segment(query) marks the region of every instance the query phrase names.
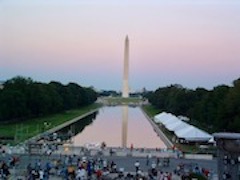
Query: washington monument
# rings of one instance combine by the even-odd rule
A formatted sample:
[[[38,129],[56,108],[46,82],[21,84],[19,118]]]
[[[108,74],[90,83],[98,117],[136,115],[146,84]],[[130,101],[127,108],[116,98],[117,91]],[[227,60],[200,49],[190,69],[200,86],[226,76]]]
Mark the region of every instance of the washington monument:
[[[123,82],[122,97],[124,98],[128,98],[129,96],[129,86],[128,82],[129,74],[129,40],[127,35],[125,39],[124,54],[124,67]]]

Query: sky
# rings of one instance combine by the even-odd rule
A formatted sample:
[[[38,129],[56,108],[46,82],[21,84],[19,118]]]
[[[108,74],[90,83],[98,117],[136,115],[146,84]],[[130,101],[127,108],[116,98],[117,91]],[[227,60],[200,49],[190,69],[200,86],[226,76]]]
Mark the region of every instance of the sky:
[[[92,86],[98,90],[104,89],[121,91],[122,87],[124,51],[124,41],[127,34],[130,42],[129,77],[129,84],[131,91],[141,90],[144,86],[148,90],[154,90],[159,87],[163,87],[173,84],[180,84],[184,87],[192,89],[199,87],[209,89],[222,84],[231,85],[232,81],[240,77],[240,0],[203,0],[199,1],[191,0],[120,0],[33,0],[0,0],[0,80],[6,80],[18,75],[30,77],[34,80],[43,82],[58,81],[64,84],[75,82],[83,86]]]

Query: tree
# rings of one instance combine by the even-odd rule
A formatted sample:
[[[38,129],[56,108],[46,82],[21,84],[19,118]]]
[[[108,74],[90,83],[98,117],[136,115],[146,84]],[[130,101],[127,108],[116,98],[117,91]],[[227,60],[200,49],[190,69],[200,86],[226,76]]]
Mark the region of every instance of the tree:
[[[35,82],[29,78],[26,78],[18,76],[6,81],[4,84],[4,88],[0,90],[0,121],[21,121],[28,118],[41,116],[64,111],[73,108],[78,108],[82,106],[90,104],[95,102],[97,98],[97,93],[91,88],[86,88],[82,87],[75,83],[70,83],[65,86],[58,82],[53,81],[48,84],[45,83]]]
[[[15,121],[19,121],[26,117],[28,114],[28,110],[26,104],[26,100],[24,94],[23,95],[20,91],[12,90],[7,90],[9,91],[4,90],[1,94],[0,99],[0,116],[1,114],[0,120],[2,121],[6,121],[10,120]]]
[[[203,88],[197,88],[196,90],[192,90],[184,88],[180,85],[177,84],[165,87],[158,88],[155,92],[150,93],[146,96],[151,104],[155,106],[162,111],[170,112],[176,115],[183,115],[187,116],[191,119],[191,123],[196,124],[209,131],[209,132],[222,131],[240,132],[240,79],[238,79],[233,82],[233,88],[225,85],[220,85],[215,87],[211,90],[207,90]]]
[[[225,99],[224,104],[225,109],[223,115],[224,123],[222,125],[227,131],[240,132],[240,120],[239,122],[240,116],[240,79],[238,79],[233,82],[233,87],[229,89],[229,93],[227,95]]]

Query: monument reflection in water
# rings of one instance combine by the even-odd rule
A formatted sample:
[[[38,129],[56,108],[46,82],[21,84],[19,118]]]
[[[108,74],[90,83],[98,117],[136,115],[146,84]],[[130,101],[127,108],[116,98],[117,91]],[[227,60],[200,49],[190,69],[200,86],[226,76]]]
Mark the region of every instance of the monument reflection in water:
[[[83,146],[90,143],[93,144],[100,144],[104,141],[108,147],[131,147],[131,143],[135,148],[164,148],[166,147],[158,136],[149,122],[144,115],[139,107],[119,106],[108,106],[100,109],[99,112],[94,119],[84,127],[78,128],[74,127],[67,129],[74,129],[74,135],[72,138],[74,146]],[[78,133],[78,129],[83,130]],[[81,119],[83,120],[78,121],[85,121],[85,119]],[[64,131],[67,132],[67,130]]]
[[[128,120],[128,106],[122,106],[122,147],[125,148],[127,147],[127,136]]]

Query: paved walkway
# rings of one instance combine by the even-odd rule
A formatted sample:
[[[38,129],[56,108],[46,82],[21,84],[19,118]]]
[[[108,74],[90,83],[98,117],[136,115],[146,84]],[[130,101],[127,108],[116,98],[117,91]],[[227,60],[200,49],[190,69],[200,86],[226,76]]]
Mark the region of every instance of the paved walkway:
[[[94,149],[94,148],[89,149],[82,147],[77,147],[73,146],[70,144],[66,144],[62,146],[60,146],[58,150],[53,153],[56,154],[62,154],[68,155],[73,154],[82,155],[86,154],[90,156],[94,156],[98,155],[109,156],[113,155],[121,157],[131,156],[134,157],[146,157],[150,154],[153,157],[158,157],[165,158],[163,157],[178,158],[178,153],[180,152],[171,150],[163,149],[150,149],[138,148],[140,149],[133,148],[135,149],[127,148],[115,148],[107,147],[103,149],[99,148]]]
[[[214,176],[216,176],[217,170],[217,164],[216,159],[210,160],[204,160],[204,158],[200,159],[187,159],[177,158],[177,152],[171,150],[161,149],[163,150],[155,149],[136,149],[110,148],[108,147],[102,150],[100,149],[88,149],[81,147],[74,147],[69,144],[64,146],[60,146],[58,150],[53,152],[50,156],[43,152],[39,155],[31,155],[24,153],[18,154],[14,154],[20,158],[20,162],[16,169],[11,170],[12,174],[10,179],[17,179],[16,177],[26,177],[26,168],[29,163],[35,164],[38,159],[45,163],[54,161],[56,159],[64,159],[66,156],[71,155],[69,156],[75,155],[75,158],[80,157],[86,157],[92,159],[102,158],[110,162],[113,161],[117,164],[118,168],[124,168],[125,172],[129,172],[134,173],[135,171],[134,163],[138,160],[140,162],[140,166],[143,172],[147,173],[151,165],[146,165],[146,158],[149,154],[150,156],[149,164],[156,163],[158,157],[160,158],[161,166],[158,168],[165,172],[173,172],[179,164],[185,164],[190,167],[195,165],[193,164],[197,164],[201,167],[207,168],[213,172]],[[163,162],[166,157],[170,158],[169,166],[166,167],[162,166]],[[7,155],[4,157],[0,155],[0,159],[4,159],[8,162],[8,157],[13,155],[14,150],[12,149],[11,155]],[[55,175],[50,178],[54,180],[63,179]]]
[[[156,122],[155,124],[152,119],[148,116],[142,108],[141,107],[142,112],[146,118],[150,123],[155,131],[164,143],[165,144],[167,148],[172,148],[173,146],[173,144],[162,131],[158,126],[157,124],[156,126]]]

